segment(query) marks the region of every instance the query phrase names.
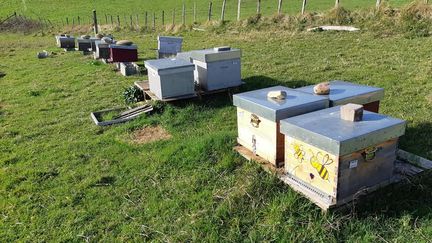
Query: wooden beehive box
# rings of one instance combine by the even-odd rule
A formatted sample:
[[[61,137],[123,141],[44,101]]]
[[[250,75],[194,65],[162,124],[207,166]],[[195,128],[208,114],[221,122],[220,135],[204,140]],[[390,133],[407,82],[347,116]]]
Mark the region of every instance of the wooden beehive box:
[[[398,142],[398,138],[405,133],[405,121],[364,110],[363,120],[355,122],[341,119],[340,107],[330,108],[287,119],[281,121],[281,132],[285,134],[285,164],[286,182],[324,209],[343,204],[352,200],[355,194],[363,189],[383,183],[392,179]]]
[[[327,98],[316,96],[285,87],[281,86],[267,88],[233,95],[233,102],[237,109],[238,131],[238,143],[268,161],[275,166],[279,167],[283,165],[284,157],[284,137],[279,130],[279,121],[286,118],[326,108],[328,107],[328,102]],[[268,93],[272,91],[284,91],[287,95],[285,99],[280,100],[268,98]]]
[[[348,103],[352,103],[356,104],[363,105],[365,110],[373,112],[379,112],[379,106],[380,102],[384,97],[384,89],[363,85],[342,81],[329,81],[330,87],[330,94],[326,95],[319,95],[324,97],[328,97],[330,103],[330,107],[348,104]],[[312,86],[307,86],[296,89],[297,90],[309,93],[314,94],[314,85],[310,85]]]
[[[138,60],[138,53],[137,46],[133,44],[131,45],[126,45],[110,44],[109,47],[110,53],[110,57],[109,61],[112,62],[137,62]]]

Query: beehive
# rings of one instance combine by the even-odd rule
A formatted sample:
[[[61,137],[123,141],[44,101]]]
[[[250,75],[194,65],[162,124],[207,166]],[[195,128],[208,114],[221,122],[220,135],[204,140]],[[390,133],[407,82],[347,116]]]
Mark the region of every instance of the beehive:
[[[380,102],[384,97],[384,89],[342,81],[330,81],[330,95],[321,95],[329,98],[330,103],[330,107],[351,103],[363,105],[365,110],[373,112],[379,112],[379,106]],[[298,90],[313,94],[314,92],[314,85],[302,87],[297,89]]]
[[[145,61],[145,65],[148,70],[149,83],[149,87],[150,91],[156,95],[160,99],[176,97],[190,95],[195,95],[194,75],[193,77],[194,66],[192,63],[185,61],[181,59],[159,59],[155,60]]]
[[[60,36],[56,36],[56,40],[57,46],[61,48],[70,49],[75,48],[75,38],[73,36],[65,35],[58,35]]]
[[[138,55],[137,46],[133,44],[131,45],[125,45],[111,44],[109,45],[110,53],[110,57],[109,61],[112,62],[134,62],[138,61]]]
[[[162,58],[174,56],[178,53],[181,52],[183,40],[183,38],[179,37],[159,36],[158,37],[158,58]]]
[[[78,51],[88,52],[91,48],[91,40],[88,38],[84,38],[80,37],[82,38],[77,38],[77,45]]]
[[[281,121],[281,131],[285,136],[285,165],[286,181],[295,189],[302,193],[324,209],[337,205],[343,204],[353,199],[354,195],[361,190],[388,181],[392,178],[396,153],[398,138],[404,134],[405,128],[405,121],[364,110],[362,121],[348,121],[341,119],[341,107],[338,106],[286,119]]]
[[[91,51],[94,52],[96,51],[96,42],[100,41],[102,39],[97,37],[96,37],[92,37],[90,38],[91,46]]]
[[[328,99],[323,97],[319,97],[282,86],[277,86],[248,92],[234,95],[233,100],[234,104],[237,108],[238,134],[238,143],[268,161],[275,166],[279,167],[283,165],[284,157],[284,137],[279,130],[279,124],[280,120],[313,111],[326,108],[328,107]],[[282,99],[274,99],[268,97],[269,92],[281,91],[286,93],[286,98]]]
[[[109,59],[110,57],[110,52],[109,45],[111,44],[106,43],[101,40],[100,41],[96,41],[95,44],[96,47],[95,56],[96,59]]]
[[[201,88],[202,89],[208,91],[240,86],[242,82],[241,77],[241,50],[228,47],[217,47],[217,48],[195,51],[190,52],[191,58],[196,66],[195,75],[195,79]]]

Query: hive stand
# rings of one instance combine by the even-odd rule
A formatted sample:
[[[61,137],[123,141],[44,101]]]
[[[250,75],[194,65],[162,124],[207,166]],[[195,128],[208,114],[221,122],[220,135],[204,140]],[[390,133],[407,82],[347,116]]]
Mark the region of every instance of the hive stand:
[[[233,94],[240,86],[210,91],[205,91],[200,89],[196,89],[196,93],[191,95],[188,95],[162,99],[159,98],[149,90],[149,85],[148,80],[143,80],[145,81],[138,81],[134,82],[134,85],[139,89],[143,91],[145,99],[149,98],[149,100],[158,101],[169,102],[186,99],[197,98],[202,99],[203,96],[226,92],[231,100]],[[246,83],[242,82],[242,85]]]
[[[389,180],[371,187],[365,188],[361,190],[352,197],[348,198],[336,205],[331,205],[322,200],[322,199],[311,193],[304,195],[309,199],[316,204],[323,210],[326,211],[332,209],[336,209],[350,204],[362,197],[388,185],[408,180],[408,179],[421,173],[432,169],[432,161],[426,159],[403,150],[399,149],[397,152],[397,158],[395,162],[395,168],[393,172],[393,177]],[[260,164],[264,170],[277,176],[280,180],[289,185],[296,191],[300,192],[302,195],[306,193],[302,188],[302,186],[291,179],[284,173],[284,168],[276,168],[266,160],[254,154],[249,150],[241,145],[237,145],[233,149],[243,157],[249,161],[254,161]]]

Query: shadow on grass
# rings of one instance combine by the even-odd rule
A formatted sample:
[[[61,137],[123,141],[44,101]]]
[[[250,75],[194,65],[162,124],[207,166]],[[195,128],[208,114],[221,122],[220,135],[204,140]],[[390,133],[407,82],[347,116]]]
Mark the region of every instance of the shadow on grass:
[[[407,180],[383,188],[362,198],[357,202],[346,209],[339,212],[341,214],[346,214],[347,209],[356,214],[360,218],[367,218],[374,215],[380,215],[386,218],[390,218],[394,217],[398,218],[404,215],[409,215],[415,218],[430,218],[432,215],[432,197],[430,196],[432,193],[432,171],[426,171]]]
[[[234,105],[232,104],[232,94],[240,93],[260,89],[280,85],[293,88],[298,87],[309,85],[312,84],[302,80],[293,80],[285,82],[274,79],[269,77],[263,76],[254,76],[243,79],[245,84],[237,88],[233,88],[230,93],[228,91],[207,95],[203,96],[201,99],[181,100],[171,103],[180,108],[187,106],[193,103],[194,104],[202,106],[208,106],[214,108],[220,108]]]
[[[408,124],[405,136],[402,137],[400,141],[400,147],[407,151],[423,157],[427,158],[431,160],[432,158],[432,122],[420,123],[422,124],[412,125]]]

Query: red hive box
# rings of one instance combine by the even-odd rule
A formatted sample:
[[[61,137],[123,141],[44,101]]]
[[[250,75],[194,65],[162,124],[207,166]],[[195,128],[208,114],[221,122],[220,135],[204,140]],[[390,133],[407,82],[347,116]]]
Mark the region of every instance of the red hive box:
[[[113,44],[109,46],[110,52],[110,57],[109,61],[112,62],[134,62],[138,61],[138,55],[137,46],[135,45],[126,46],[122,45],[117,45]]]

